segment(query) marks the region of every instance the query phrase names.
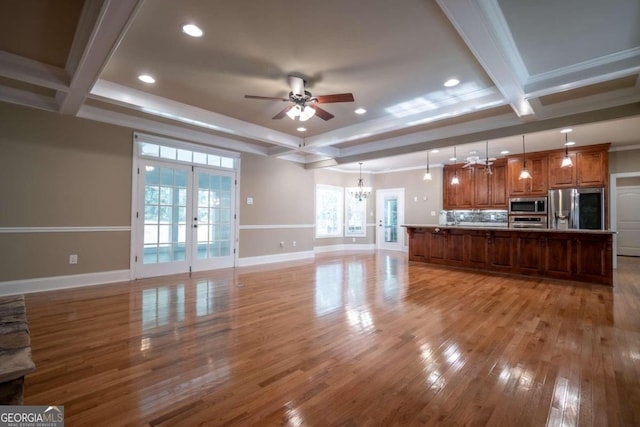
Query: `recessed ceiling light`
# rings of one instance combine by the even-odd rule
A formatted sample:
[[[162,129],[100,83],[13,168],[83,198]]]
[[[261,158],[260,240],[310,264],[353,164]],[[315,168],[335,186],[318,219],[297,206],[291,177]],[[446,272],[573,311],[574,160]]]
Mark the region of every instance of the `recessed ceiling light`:
[[[576,144],[577,143],[573,141],[569,141],[564,144],[564,145],[568,146],[572,146]]]
[[[363,108],[359,108],[354,111],[357,114],[361,115],[366,113],[367,111],[367,110]]]
[[[438,153],[440,151],[437,149],[435,149],[430,152],[434,153]]]
[[[297,130],[299,132],[305,132],[307,129],[303,127],[298,127]]]
[[[444,84],[445,87],[454,87],[456,86],[461,82],[457,79],[454,78],[447,80]]]
[[[468,153],[471,155],[473,155],[477,154],[477,150],[472,150]]]
[[[139,75],[138,78],[140,80],[143,82],[148,83],[150,84],[155,83],[155,79],[153,77],[149,75],[143,74],[144,75]]]
[[[568,133],[572,132],[573,129],[569,128],[564,128],[566,129],[563,129],[559,132],[562,133]]]
[[[452,161],[456,161],[456,157],[452,157],[448,160]]]
[[[182,31],[186,34],[192,37],[200,37],[203,35],[203,31],[197,26],[193,24],[186,24],[182,26]]]
[[[508,150],[504,150],[499,153],[504,155],[509,153],[509,152]]]

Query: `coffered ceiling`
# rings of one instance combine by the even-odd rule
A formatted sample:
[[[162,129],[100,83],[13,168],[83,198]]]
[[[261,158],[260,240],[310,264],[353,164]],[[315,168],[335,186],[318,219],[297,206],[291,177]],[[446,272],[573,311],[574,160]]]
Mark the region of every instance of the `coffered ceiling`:
[[[615,150],[640,144],[640,0],[481,0],[406,0],[397,3],[384,0],[365,0],[306,2],[288,0],[215,2],[202,0],[6,0],[0,3],[0,100],[46,110],[108,122],[234,150],[257,153],[304,163],[308,168],[334,166],[347,170],[363,160],[372,172],[424,164],[426,150],[440,149],[430,155],[432,163],[448,163],[453,144],[463,153],[484,151],[487,140],[491,157],[500,157],[502,151],[521,152],[522,135],[527,134],[527,151],[562,148],[561,128],[572,127],[576,145],[611,142]],[[316,116],[305,122],[273,118],[289,102],[244,98],[248,95],[289,98],[288,74],[303,77],[312,96],[353,93],[355,102],[321,104],[335,118],[325,121]],[[185,23],[197,24],[205,34],[196,39],[180,31]],[[143,83],[137,77],[142,74],[154,76],[155,84]],[[460,81],[456,87],[443,86],[452,77]],[[360,116],[353,111],[361,107],[368,111]]]

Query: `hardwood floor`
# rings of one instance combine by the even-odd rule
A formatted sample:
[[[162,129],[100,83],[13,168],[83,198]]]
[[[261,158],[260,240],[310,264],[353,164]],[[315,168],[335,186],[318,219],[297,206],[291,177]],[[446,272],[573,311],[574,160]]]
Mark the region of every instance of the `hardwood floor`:
[[[313,262],[295,262],[259,267],[231,269],[181,276],[26,295],[35,371],[26,378],[25,405],[64,404],[67,426],[130,425],[173,426],[218,425],[476,425],[535,426],[539,425],[622,426],[640,425],[640,258],[620,258],[614,288],[545,279],[521,278],[472,272],[408,262],[405,254],[391,252],[322,254]]]

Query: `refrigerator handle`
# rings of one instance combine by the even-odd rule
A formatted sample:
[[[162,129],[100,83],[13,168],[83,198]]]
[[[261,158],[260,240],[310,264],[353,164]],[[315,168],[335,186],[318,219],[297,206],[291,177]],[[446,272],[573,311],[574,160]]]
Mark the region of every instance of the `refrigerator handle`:
[[[574,229],[578,229],[580,225],[579,222],[579,202],[578,191],[575,189],[571,189],[571,205],[572,209],[571,228]]]

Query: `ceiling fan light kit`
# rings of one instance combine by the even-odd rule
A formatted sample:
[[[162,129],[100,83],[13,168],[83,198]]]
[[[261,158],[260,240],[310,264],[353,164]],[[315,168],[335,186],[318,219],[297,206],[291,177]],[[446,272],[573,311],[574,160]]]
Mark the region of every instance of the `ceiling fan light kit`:
[[[270,97],[251,95],[245,95],[245,98],[252,99],[277,100],[290,102],[290,105],[286,107],[273,117],[273,119],[281,119],[286,115],[293,120],[306,121],[315,115],[326,121],[332,119],[334,115],[316,105],[320,103],[354,102],[353,94],[349,93],[327,95],[314,97],[309,91],[303,90],[307,82],[299,76],[288,75],[288,83],[291,90],[288,98]]]

